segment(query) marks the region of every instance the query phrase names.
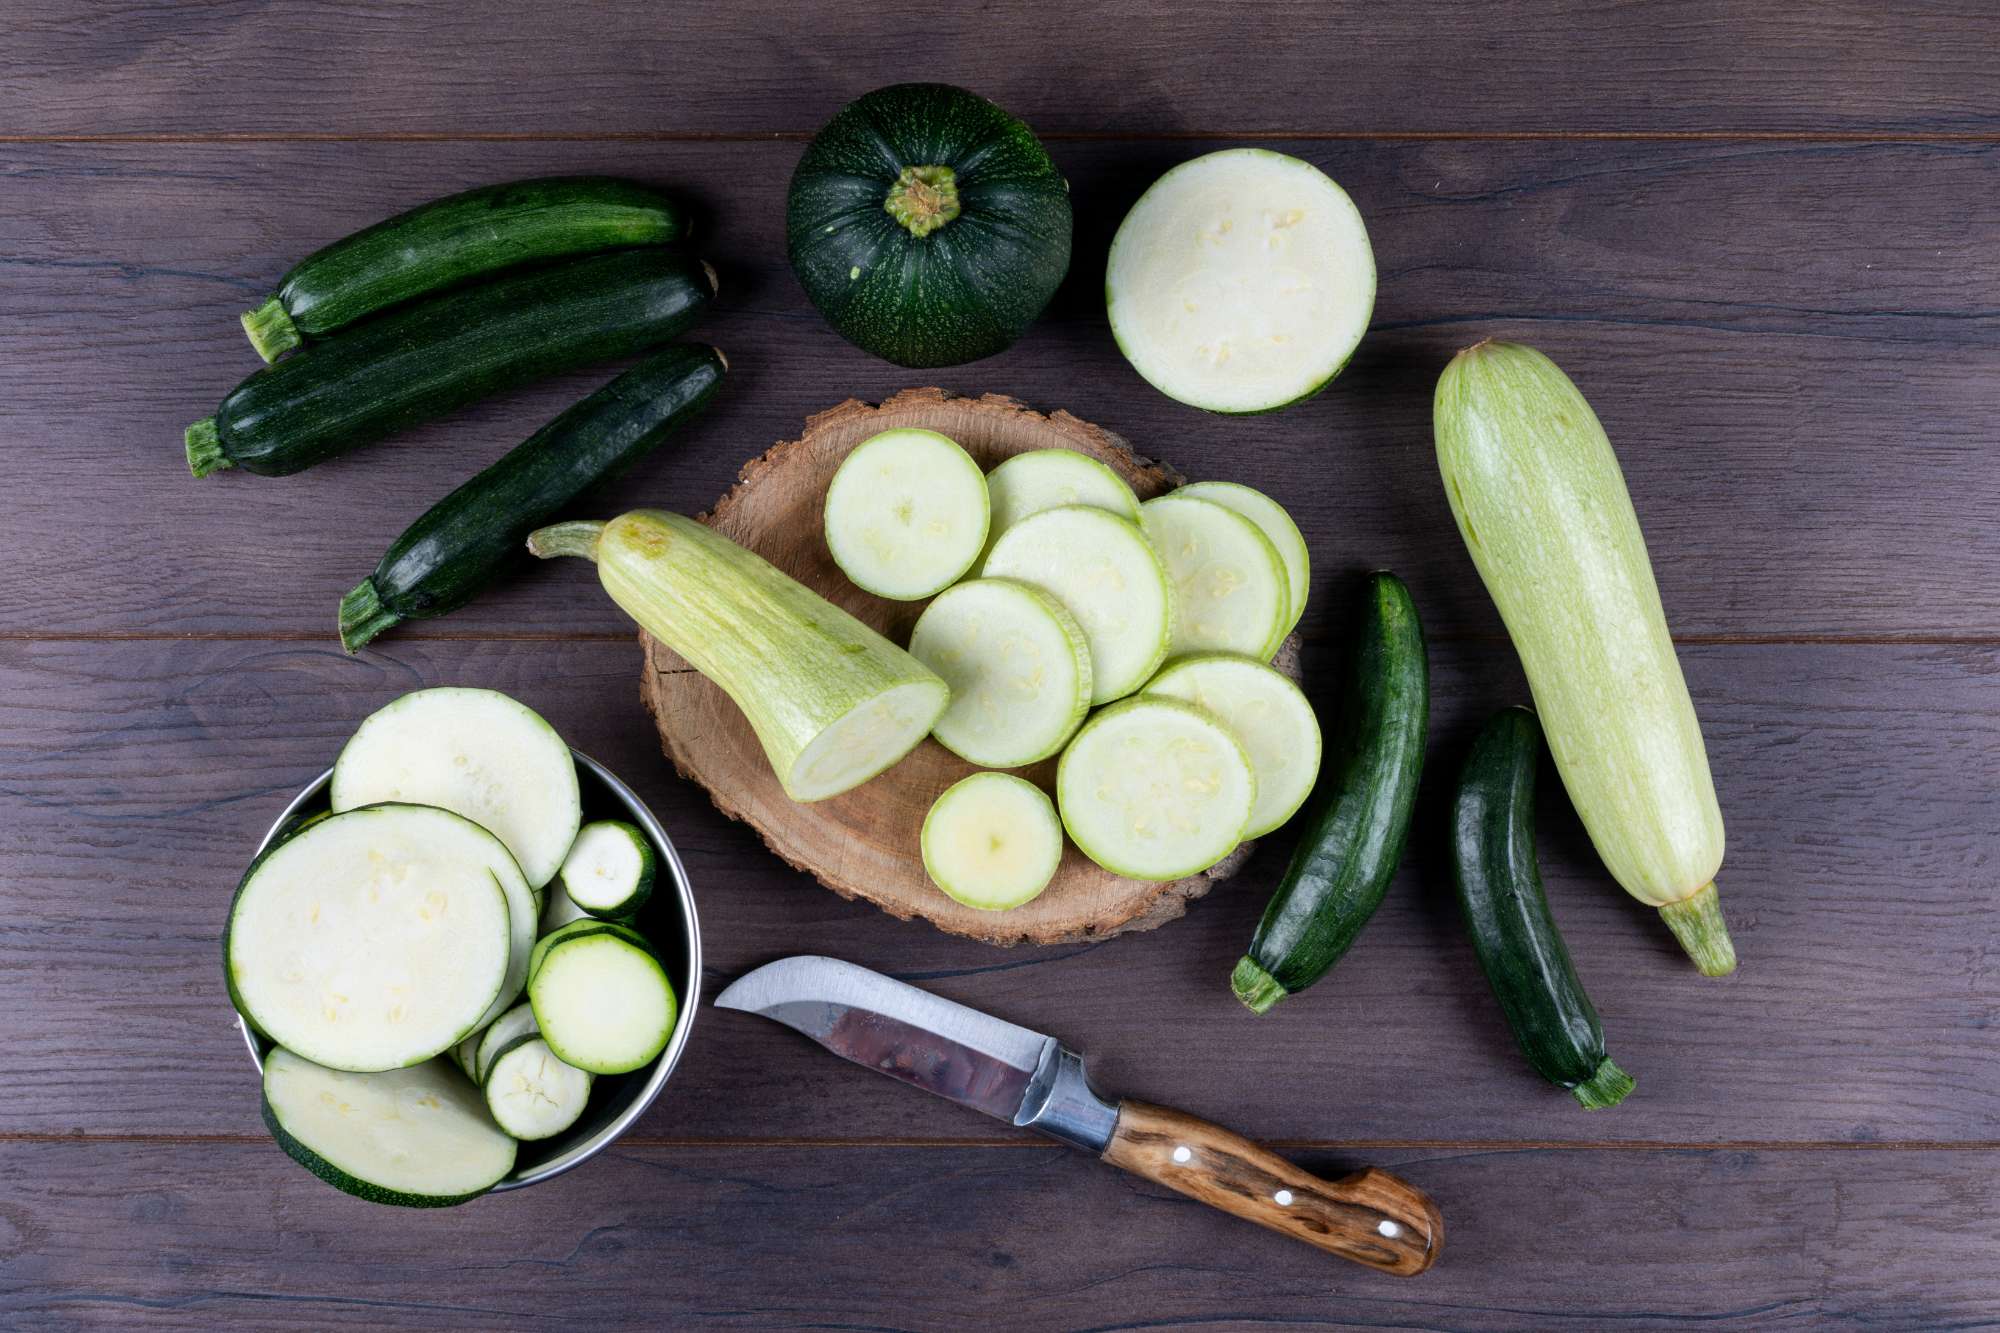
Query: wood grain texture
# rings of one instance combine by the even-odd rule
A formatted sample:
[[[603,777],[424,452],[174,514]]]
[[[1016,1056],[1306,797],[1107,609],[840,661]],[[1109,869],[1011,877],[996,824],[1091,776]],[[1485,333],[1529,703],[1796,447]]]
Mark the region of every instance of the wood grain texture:
[[[1619,8],[1613,21],[1589,0],[1511,7],[1502,15],[1475,0],[1411,7],[1287,0],[1241,9],[1111,0],[1081,8],[1029,0],[946,7],[894,0],[814,16],[774,0],[725,5],[619,3],[564,10],[515,0],[468,9],[388,6],[357,0],[183,6],[155,0],[107,9],[70,0],[13,9],[0,38],[18,69],[0,97],[0,132],[540,132],[763,133],[812,131],[848,100],[880,84],[922,78],[967,84],[1048,132],[1463,131],[1994,131],[1989,56],[2000,35],[1992,10],[1971,0],[1909,8],[1836,0],[1799,15],[1721,0]]]
[[[1444,833],[1448,794],[1436,777],[1422,792],[1412,854],[1367,931],[1337,970],[1305,996],[1253,1018],[1226,983],[1291,847],[1275,834],[1243,872],[1169,929],[1095,944],[1001,951],[842,901],[780,863],[668,768],[637,697],[635,643],[406,644],[356,661],[316,645],[197,642],[0,644],[0,971],[12,1059],[0,1133],[258,1134],[254,1082],[228,1017],[217,944],[222,912],[255,840],[292,792],[323,768],[359,717],[406,690],[434,684],[484,685],[514,693],[635,787],[677,839],[701,909],[708,994],[750,967],[796,952],[839,955],[1053,1034],[1087,1053],[1102,1091],[1181,1107],[1271,1143],[1377,1140],[1990,1141],[2000,1137],[2000,1084],[1989,1055],[2000,1012],[2000,905],[1987,890],[2000,811],[2000,648],[1725,645],[1685,649],[1686,676],[1705,727],[1731,844],[1720,880],[1743,966],[1721,982],[1696,977],[1652,912],[1618,892],[1599,868],[1551,773],[1543,775],[1539,842],[1550,903],[1636,1093],[1616,1110],[1589,1114],[1530,1072],[1515,1050],[1458,924]],[[686,1057],[640,1132],[679,1138],[1018,1139],[1011,1130],[831,1060],[776,1024],[711,1008],[698,1015]],[[1502,645],[1434,646],[1432,775],[1449,776],[1489,710],[1527,697],[1517,666]],[[1331,664],[1307,660],[1307,688],[1325,709]],[[1337,606],[1359,580],[1332,576],[1321,585]]]
[[[645,635],[641,693],[676,771],[706,788],[719,810],[754,827],[774,854],[846,898],[863,898],[902,920],[920,917],[949,932],[997,944],[1078,942],[1161,925],[1242,865],[1253,849],[1243,848],[1202,873],[1168,882],[1137,881],[1103,871],[1067,842],[1053,880],[1035,900],[1005,913],[983,912],[950,899],[930,881],[919,844],[926,815],[939,794],[978,769],[928,739],[881,777],[846,795],[803,805],[786,796],[752,727],[729,696],[666,646]],[[927,602],[895,602],[868,594],[850,581],[835,562],[824,537],[824,497],[834,474],[853,447],[877,433],[902,427],[939,431],[960,444],[984,470],[1027,450],[1061,448],[1093,456],[1115,469],[1144,501],[1184,481],[1168,467],[1134,456],[1124,441],[1063,411],[1044,416],[1002,397],[958,398],[935,389],[913,389],[874,406],[851,400],[809,418],[799,439],[782,441],[744,467],[740,482],[704,516],[711,526],[901,645]],[[1053,796],[1055,760],[1020,770]]]
[[[1083,220],[1071,276],[1048,317],[1008,354],[945,373],[944,387],[1078,412],[1189,475],[1249,481],[1293,508],[1323,573],[1362,564],[1395,567],[1411,585],[1434,637],[1497,636],[1501,627],[1456,540],[1436,477],[1428,429],[1435,377],[1455,349],[1490,334],[1538,344],[1572,372],[1611,431],[1651,545],[1670,624],[1682,636],[2000,636],[2000,472],[1989,459],[2000,394],[2000,196],[1992,146],[1290,143],[1350,188],[1369,220],[1382,277],[1375,329],[1340,382],[1311,404],[1270,416],[1225,421],[1167,401],[1123,364],[1104,327],[1099,275],[1115,221],[1150,180],[1194,145],[1057,144]],[[724,278],[718,313],[695,333],[724,347],[735,369],[711,413],[618,486],[617,500],[698,512],[731,484],[740,465],[843,396],[878,401],[913,381],[841,342],[811,311],[783,263],[782,186],[799,151],[794,144],[246,144],[213,146],[0,146],[7,204],[0,212],[0,436],[34,454],[0,495],[13,576],[0,581],[0,633],[331,635],[335,604],[427,505],[611,374],[610,367],[502,397],[457,417],[294,478],[186,477],[179,433],[255,365],[235,319],[304,250],[439,192],[518,175],[574,170],[627,172],[685,189]],[[398,635],[623,634],[622,617],[554,571],[536,570],[446,619]],[[122,541],[78,540],[78,521],[147,517],[144,562]],[[1318,598],[1302,633],[1323,642],[1337,624]]]
[[[1397,1276],[1414,1277],[1428,1270],[1439,1259],[1445,1236],[1444,1220],[1432,1199],[1400,1178],[1373,1166],[1333,1180],[1322,1179],[1238,1134],[1171,1108],[1128,1100],[1119,1106],[1116,1124],[1101,1160],[1205,1204],[1341,1258]]]
[[[1443,1202],[1453,1235],[1439,1265],[1408,1283],[1347,1266],[1065,1150],[644,1148],[615,1152],[549,1184],[438,1213],[373,1208],[330,1191],[266,1143],[213,1145],[0,1145],[0,1323],[42,1330],[137,1325],[163,1329],[535,1329],[576,1322],[595,1328],[1137,1329],[1141,1327],[1510,1330],[1827,1329],[1972,1330],[2000,1322],[2000,1287],[1991,1279],[2000,1223],[1990,1195],[2000,1152],[1786,1152],[1421,1151],[1397,1155],[1392,1168]],[[1332,1175],[1354,1167],[1353,1157],[1315,1155],[1307,1163]]]

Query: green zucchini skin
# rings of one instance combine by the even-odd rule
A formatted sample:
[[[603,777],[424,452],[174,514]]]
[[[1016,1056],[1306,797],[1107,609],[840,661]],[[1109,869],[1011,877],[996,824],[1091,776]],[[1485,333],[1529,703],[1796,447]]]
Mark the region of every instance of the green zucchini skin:
[[[641,351],[677,336],[699,316],[716,290],[713,272],[698,259],[652,248],[616,252],[527,271],[401,308],[356,326],[305,356],[285,359],[250,376],[224,398],[215,415],[187,428],[189,466],[197,477],[226,466],[268,476],[288,475],[528,381]]]
[[[1342,956],[1380,904],[1404,850],[1422,768],[1429,716],[1428,660],[1420,620],[1406,585],[1390,572],[1369,575],[1360,620],[1353,633],[1353,665],[1336,728],[1301,841],[1231,982],[1238,998],[1257,1013],[1318,981]]]
[[[440,616],[462,606],[511,565],[527,561],[526,537],[594,487],[621,474],[706,408],[723,382],[727,362],[715,348],[679,345],[661,350],[560,414],[505,456],[439,501],[398,536],[368,578],[342,599],[338,621],[343,647],[350,653],[402,620]]]
[[[299,262],[284,276],[271,298],[242,317],[247,336],[267,362],[301,342],[319,339],[380,311],[515,267],[612,249],[677,242],[686,238],[690,225],[685,211],[662,191],[626,179],[582,176],[538,178],[487,186],[426,203],[328,245]]]
[[[1542,747],[1542,730],[1533,711],[1512,706],[1495,715],[1480,732],[1463,766],[1452,809],[1452,838],[1457,892],[1473,947],[1508,1024],[1529,1064],[1546,1080],[1568,1089],[1587,1110],[1617,1105],[1634,1083],[1608,1056],[1599,1016],[1576,974],[1572,960],[1550,912],[1538,868],[1534,839],[1535,770]]]

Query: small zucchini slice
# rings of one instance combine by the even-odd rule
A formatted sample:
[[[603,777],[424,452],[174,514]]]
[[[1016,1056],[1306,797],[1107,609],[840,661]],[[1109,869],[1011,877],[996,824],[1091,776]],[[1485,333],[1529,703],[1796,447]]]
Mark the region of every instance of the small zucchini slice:
[[[1608,1056],[1599,1015],[1583,988],[1549,908],[1537,864],[1534,839],[1535,772],[1543,735],[1533,711],[1513,706],[1495,715],[1480,732],[1462,770],[1452,812],[1454,867],[1459,899],[1474,949],[1509,1026],[1529,1064],[1548,1081],[1568,1089],[1586,1110],[1617,1106],[1635,1084]]]
[[[1165,881],[1196,874],[1221,860],[1240,843],[1256,799],[1255,773],[1239,741],[1220,723],[1192,705],[1143,695],[1099,711],[1086,723],[1063,754],[1058,766],[1057,797],[1063,824],[1080,850],[1104,869],[1136,880]]]
[[[1308,798],[1319,773],[1322,749],[1321,731],[1314,710],[1301,689],[1274,668],[1253,659],[1225,654],[1199,654],[1169,662],[1141,692],[1143,696],[1177,699],[1195,705],[1221,722],[1242,744],[1257,778],[1257,798],[1243,839],[1261,838],[1284,824]]]
[[[1319,980],[1338,961],[1380,905],[1404,850],[1422,766],[1428,723],[1428,665],[1421,625],[1406,586],[1393,573],[1377,572],[1367,582],[1360,621],[1352,633],[1353,665],[1330,756],[1316,791],[1319,798],[1292,859],[1259,924],[1250,948],[1234,969],[1232,986],[1238,998],[1258,1014]]]
[[[851,581],[864,590],[891,600],[910,601],[930,597],[955,582],[971,568],[986,545],[989,517],[988,485],[977,464],[954,440],[931,430],[904,428],[882,432],[858,444],[843,461],[828,486],[823,515],[825,537],[834,560]]]
[[[1090,505],[1138,522],[1141,505],[1128,484],[1107,464],[1080,452],[1064,449],[1032,450],[1007,458],[986,474],[991,512],[988,548],[1007,527],[1037,512],[1067,505]]]
[[[560,887],[573,904],[595,918],[630,918],[641,909],[649,897],[656,874],[657,856],[644,831],[627,822],[602,819],[583,825],[559,872]]]
[[[1285,509],[1269,496],[1247,485],[1223,481],[1203,481],[1180,487],[1172,494],[1210,501],[1237,512],[1255,523],[1276,549],[1285,566],[1289,592],[1288,633],[1295,628],[1305,610],[1310,582],[1310,557],[1302,533]]]
[[[562,1062],[593,1074],[627,1073],[647,1065],[666,1048],[677,1020],[677,998],[659,958],[630,932],[606,922],[594,929],[578,928],[554,940],[531,970],[528,991],[542,1038]]]
[[[1290,596],[1288,576],[1276,548],[1255,523],[1236,511],[1177,491],[1142,505],[1142,527],[1162,558],[1175,589],[1175,621],[1169,651],[1173,655],[1215,651],[1235,653],[1267,661],[1275,654],[1289,628]]]
[[[970,774],[946,790],[928,811],[921,833],[921,851],[928,876],[948,896],[971,908],[994,911],[1010,910],[1034,899],[1048,886],[1061,860],[1064,829],[1046,792],[1021,777],[996,771]]]
[[[560,1061],[541,1037],[527,1034],[514,1040],[494,1056],[482,1084],[487,1107],[497,1125],[518,1140],[531,1141],[550,1138],[572,1127],[587,1107],[594,1076]]]
[[[952,697],[931,733],[941,744],[969,762],[989,768],[1012,768],[1037,762],[1057,753],[1085,718],[1093,689],[1089,644],[1080,626],[1059,601],[1036,588],[1010,579],[975,579],[949,588],[930,603],[913,628],[908,651],[946,681]]]
[[[502,1049],[523,1037],[534,1034],[537,1030],[531,1006],[523,1003],[508,1010],[486,1028],[472,1054],[468,1074],[475,1083],[483,1083],[494,1059]]]

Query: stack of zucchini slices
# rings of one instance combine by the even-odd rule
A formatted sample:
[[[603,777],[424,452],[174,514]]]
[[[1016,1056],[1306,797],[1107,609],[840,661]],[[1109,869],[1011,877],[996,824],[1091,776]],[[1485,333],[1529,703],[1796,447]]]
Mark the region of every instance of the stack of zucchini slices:
[[[224,936],[225,969],[232,1001],[249,1026],[273,1044],[264,1061],[264,1120],[286,1152],[334,1186],[375,1202],[440,1207],[478,1196],[514,1172],[518,1143],[562,1135],[586,1115],[595,1078],[645,1068],[668,1046],[680,1012],[663,958],[630,921],[648,899],[658,855],[642,830],[618,821],[585,822],[573,753],[542,717],[502,693],[444,687],[407,694],[367,718],[342,750],[331,777],[329,809],[297,823],[251,865],[237,888]]]
[[[825,536],[836,562],[859,588],[893,600],[931,599],[914,626],[908,651],[946,681],[952,694],[931,735],[956,755],[986,770],[1017,769],[1058,757],[1053,800],[1025,777],[997,772],[974,773],[939,796],[923,825],[922,850],[928,874],[946,895],[981,910],[1007,910],[1032,900],[1049,884],[1062,857],[1064,832],[1089,859],[1117,875],[1157,882],[1196,874],[1288,820],[1310,792],[1320,764],[1320,726],[1302,691],[1269,663],[1304,612],[1310,569],[1303,537],[1280,505],[1255,489],[1229,482],[1199,482],[1142,504],[1124,480],[1099,459],[1055,448],[1013,455],[985,475],[959,444],[931,430],[895,429],[861,442],[843,462],[826,493]]]

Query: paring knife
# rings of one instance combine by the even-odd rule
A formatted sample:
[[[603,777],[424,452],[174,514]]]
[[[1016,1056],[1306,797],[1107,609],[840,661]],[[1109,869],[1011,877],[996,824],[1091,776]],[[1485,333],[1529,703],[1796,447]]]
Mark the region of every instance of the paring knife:
[[[1106,1102],[1088,1086],[1081,1057],[1050,1038],[855,965],[820,956],[797,956],[773,962],[744,975],[715,998],[715,1005],[756,1013],[792,1027],[844,1058],[997,1118],[1098,1154],[1103,1160],[1212,1206],[1350,1260],[1405,1277],[1422,1272],[1434,1262],[1444,1237],[1442,1217],[1427,1195],[1393,1175],[1371,1168],[1332,1182],[1316,1177],[1233,1132],[1179,1111],[1136,1101]]]

